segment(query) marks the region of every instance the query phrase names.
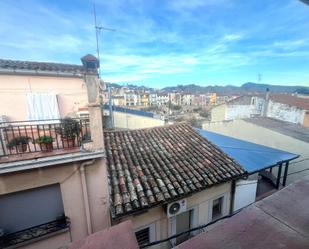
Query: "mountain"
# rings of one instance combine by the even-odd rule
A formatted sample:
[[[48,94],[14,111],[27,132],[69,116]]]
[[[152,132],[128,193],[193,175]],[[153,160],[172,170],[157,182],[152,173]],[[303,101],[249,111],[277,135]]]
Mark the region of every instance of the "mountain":
[[[230,85],[224,86],[202,86],[194,84],[182,85],[172,86],[161,89],[160,92],[166,93],[175,92],[181,92],[185,94],[191,94],[216,93],[220,95],[239,95],[251,93],[265,93],[267,89],[274,93],[294,93],[296,92],[302,94],[309,95],[309,87],[299,86],[286,86],[266,84],[261,84],[257,83],[247,82],[239,87]],[[134,90],[145,90],[154,91],[155,89],[150,87],[133,85],[134,84],[126,84],[127,87]],[[124,85],[114,83],[108,83],[106,84],[116,88],[120,88]]]
[[[160,90],[163,92],[182,92],[186,94],[205,93],[214,92],[218,94],[227,95],[234,95],[253,93],[264,93],[268,88],[270,92],[279,93],[294,93],[296,92],[304,94],[308,94],[309,91],[309,87],[297,86],[285,86],[266,84],[260,84],[256,83],[248,82],[239,87],[230,85],[224,86],[201,86],[193,84],[185,85],[180,85],[173,87],[166,87]]]

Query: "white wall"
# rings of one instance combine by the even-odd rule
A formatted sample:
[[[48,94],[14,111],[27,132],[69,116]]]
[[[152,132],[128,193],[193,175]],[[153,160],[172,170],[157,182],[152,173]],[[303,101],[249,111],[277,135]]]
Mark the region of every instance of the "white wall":
[[[257,180],[238,180],[236,183],[235,195],[233,211],[236,211],[249,205],[255,202],[256,196],[257,184]]]
[[[245,118],[249,118],[253,115],[256,115],[261,113],[256,109],[255,105],[227,105],[227,107],[225,115],[225,120],[231,120]]]
[[[289,122],[299,124],[303,124],[304,120],[305,111],[296,107],[274,102],[270,100],[268,106],[267,112],[267,116],[270,117]]]
[[[131,129],[150,128],[150,127],[163,126],[164,124],[164,120],[141,116],[139,115],[135,115],[127,113],[113,111],[114,119],[114,125],[116,128]]]

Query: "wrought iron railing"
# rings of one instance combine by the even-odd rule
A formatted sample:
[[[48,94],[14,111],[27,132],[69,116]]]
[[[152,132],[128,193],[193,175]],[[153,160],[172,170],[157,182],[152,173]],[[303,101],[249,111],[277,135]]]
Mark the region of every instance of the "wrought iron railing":
[[[39,238],[62,230],[67,229],[70,227],[70,220],[68,217],[64,217],[47,223],[32,227],[16,232],[8,234],[0,235],[0,248],[5,248],[19,244],[28,242],[34,239],[38,239]]]
[[[25,121],[3,122],[0,123],[0,158],[6,156],[37,152],[49,152],[53,150],[66,149],[77,147],[80,147],[83,141],[91,139],[89,124],[89,119],[59,119],[57,120],[45,120]]]

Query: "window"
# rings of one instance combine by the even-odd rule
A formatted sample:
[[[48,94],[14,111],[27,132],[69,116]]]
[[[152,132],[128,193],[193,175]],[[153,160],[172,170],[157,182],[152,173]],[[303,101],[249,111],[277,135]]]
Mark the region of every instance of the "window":
[[[40,120],[55,119],[59,119],[60,116],[59,111],[57,97],[55,94],[42,94],[36,93],[34,94],[29,94],[28,93],[27,98],[28,120]]]
[[[154,241],[155,239],[155,224],[152,224],[148,226],[138,230],[135,233],[136,238],[138,242],[139,246],[145,245],[150,243]]]
[[[223,197],[219,197],[221,198],[216,199],[213,201],[212,212],[212,219],[214,220],[220,218],[222,215],[223,201]]]
[[[218,198],[213,200],[212,203],[211,217],[211,221],[215,220],[223,216],[224,212],[224,196]]]
[[[150,231],[149,227],[146,228],[141,230],[135,233],[138,243],[141,247],[141,245],[149,244],[150,242],[150,238],[149,229]]]
[[[13,233],[49,222],[57,220],[60,216],[64,215],[64,211],[60,188],[59,184],[58,184],[32,189],[4,195],[0,196],[0,228],[4,229],[4,233]]]

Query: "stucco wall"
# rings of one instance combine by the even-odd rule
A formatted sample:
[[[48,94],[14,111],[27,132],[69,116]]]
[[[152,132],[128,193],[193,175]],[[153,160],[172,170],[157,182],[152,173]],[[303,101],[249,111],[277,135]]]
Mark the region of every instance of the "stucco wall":
[[[80,163],[71,163],[63,165],[53,166],[38,169],[22,171],[15,173],[4,174],[0,175],[0,195],[48,185],[58,183],[60,184],[65,214],[71,221],[71,234],[73,242],[87,236],[87,226],[82,188],[80,168]],[[97,159],[94,165],[85,166],[86,180],[88,190],[91,221],[93,232],[95,232],[110,226],[110,220],[108,204],[108,189],[106,180],[106,168],[103,159]],[[55,245],[59,245],[60,240],[63,246],[67,245],[70,241],[70,236],[63,234],[54,236],[36,243],[32,246],[30,245],[20,248],[34,248],[55,249]]]
[[[231,120],[245,118],[249,118],[253,115],[259,115],[262,113],[254,106],[256,105],[228,105],[226,111],[225,120]]]
[[[298,162],[300,163],[293,163],[299,161],[309,157],[309,144],[305,142],[274,131],[242,120],[234,120],[234,121],[210,123],[206,123],[203,125],[203,129],[219,133],[225,135],[245,140],[259,144],[283,150],[297,154],[301,155],[301,157],[291,162],[289,169],[289,174],[301,170],[309,168],[308,161]],[[303,172],[295,174],[289,175],[287,178],[287,184],[295,181],[304,176],[309,174],[309,170]]]
[[[304,119],[305,111],[294,106],[290,106],[285,104],[277,103],[279,102],[274,102],[270,100],[268,105],[267,112],[267,116],[273,118],[274,118],[285,121],[298,124],[302,124],[304,123]]]
[[[226,110],[227,108],[225,104],[217,106],[213,108],[212,107],[211,114],[211,121],[215,122],[220,121],[221,121],[225,120]]]
[[[163,120],[147,117],[129,114],[121,112],[113,112],[114,116],[114,124],[116,128],[133,129],[147,128],[159,126],[163,126],[164,125],[164,121]]]
[[[230,182],[218,185],[214,187],[209,188],[205,190],[195,194],[187,198],[187,209],[189,210],[193,208],[197,211],[197,222],[196,226],[207,224],[210,220],[209,213],[209,201],[223,194],[226,194],[226,204],[224,212],[224,215],[228,214],[230,205],[230,197],[231,183]],[[166,212],[164,207],[160,206],[155,208],[150,209],[146,212],[138,215],[128,217],[121,220],[122,221],[127,220],[131,220],[133,224],[134,229],[137,230],[148,225],[155,224],[155,236],[156,240],[161,240],[171,236],[171,218],[167,218]],[[150,248],[169,248],[169,242],[163,243]]]
[[[11,121],[22,120],[26,120],[27,116],[26,94],[33,93],[50,93],[57,94],[60,114],[63,117],[70,113],[78,111],[78,108],[86,106],[87,102],[87,93],[86,86],[82,78],[58,77],[35,76],[0,75],[0,115],[7,115]]]

